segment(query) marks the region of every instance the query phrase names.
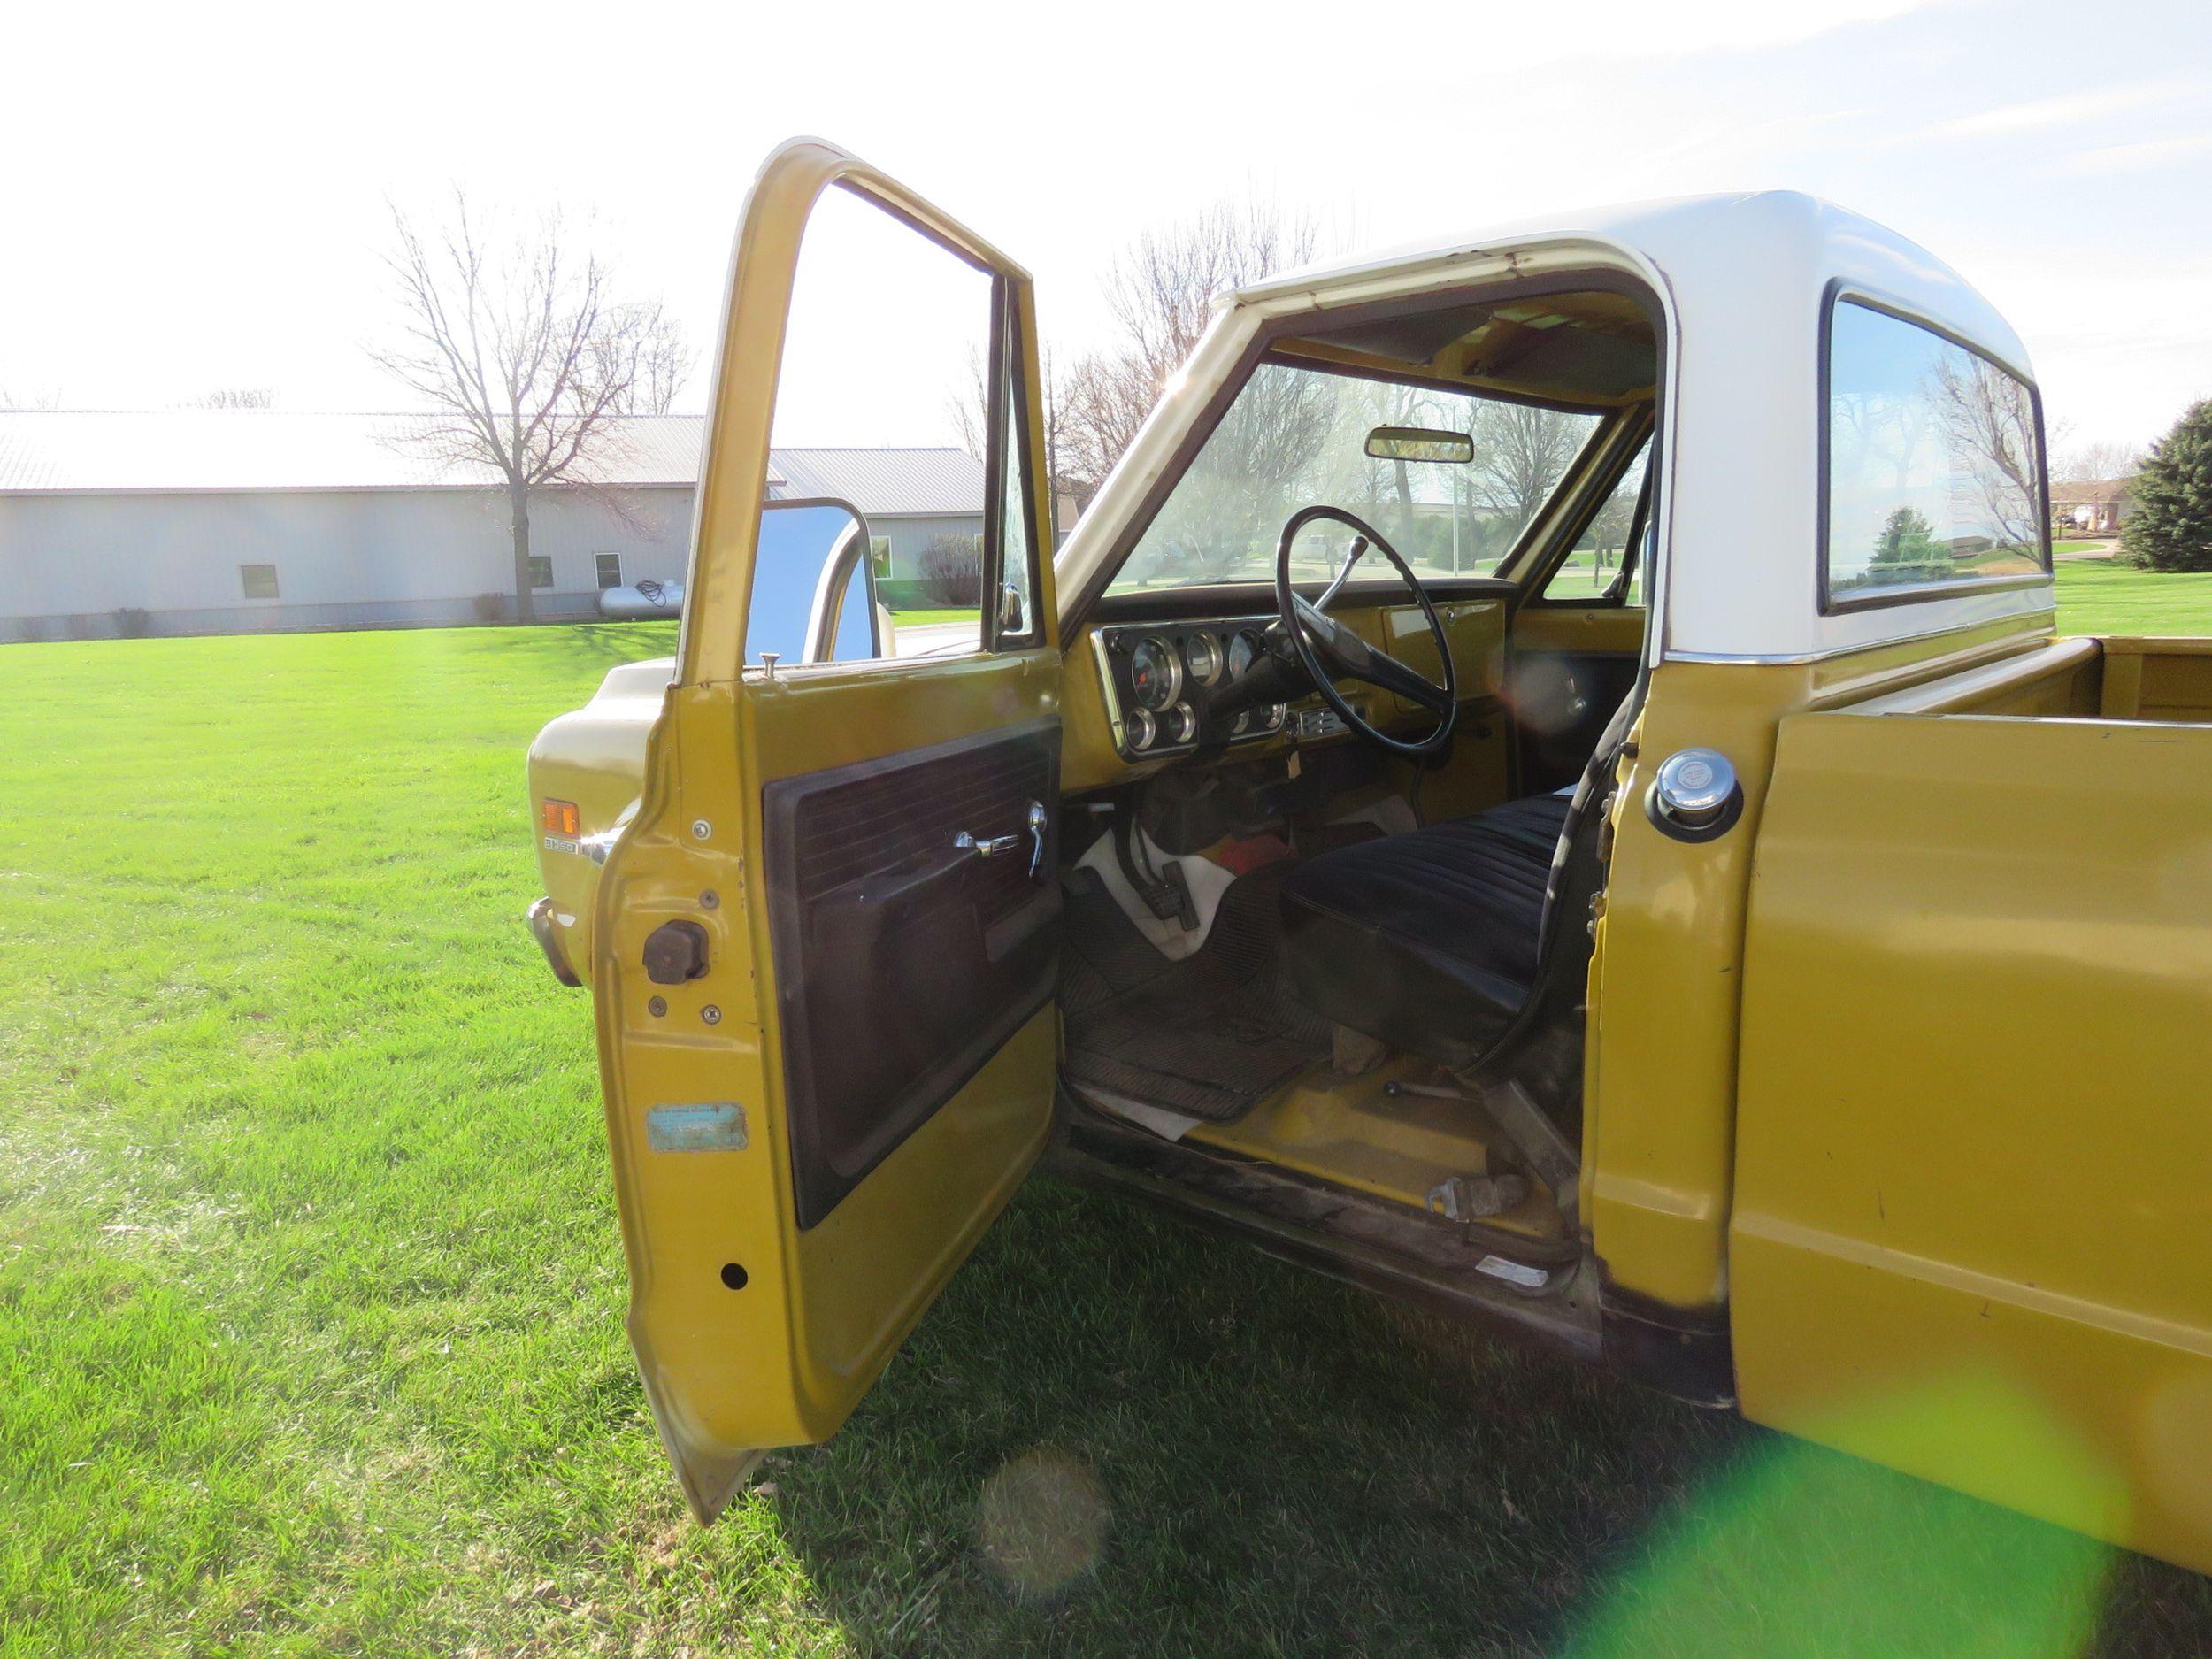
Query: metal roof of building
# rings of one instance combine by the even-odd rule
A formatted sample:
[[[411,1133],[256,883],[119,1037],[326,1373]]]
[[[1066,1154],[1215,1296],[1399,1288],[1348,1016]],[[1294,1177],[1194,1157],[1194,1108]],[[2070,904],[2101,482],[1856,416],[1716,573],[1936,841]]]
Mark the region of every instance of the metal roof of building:
[[[500,476],[488,466],[440,462],[420,442],[433,418],[420,415],[183,410],[154,411],[0,411],[0,495],[318,491],[497,488]],[[779,449],[772,452],[770,489],[781,496],[829,495],[849,500],[871,515],[971,515],[981,512],[985,481],[980,465],[958,449]],[[701,415],[629,417],[615,424],[594,480],[615,487],[691,487],[697,480],[705,422]]]

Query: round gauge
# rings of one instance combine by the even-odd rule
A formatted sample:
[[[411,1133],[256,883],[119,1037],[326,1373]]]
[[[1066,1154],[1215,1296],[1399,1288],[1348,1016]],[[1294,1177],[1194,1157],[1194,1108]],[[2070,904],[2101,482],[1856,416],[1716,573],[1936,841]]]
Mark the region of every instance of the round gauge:
[[[1194,709],[1188,703],[1179,703],[1166,715],[1164,724],[1171,742],[1181,744],[1194,741],[1198,732],[1199,721]]]
[[[1220,675],[1223,664],[1223,652],[1217,638],[1211,632],[1202,632],[1191,635],[1185,643],[1184,655],[1191,680],[1200,686],[1212,686]]]
[[[1128,749],[1133,752],[1143,750],[1151,745],[1156,734],[1157,727],[1152,715],[1141,707],[1129,711],[1125,725],[1125,740]]]
[[[1154,712],[1165,710],[1178,699],[1181,690],[1183,673],[1179,658],[1169,645],[1157,638],[1148,637],[1138,642],[1131,656],[1129,671],[1133,692],[1139,705]]]
[[[1239,678],[1249,670],[1258,655],[1260,644],[1257,635],[1248,629],[1236,633],[1228,645],[1226,664],[1229,675],[1232,679]]]

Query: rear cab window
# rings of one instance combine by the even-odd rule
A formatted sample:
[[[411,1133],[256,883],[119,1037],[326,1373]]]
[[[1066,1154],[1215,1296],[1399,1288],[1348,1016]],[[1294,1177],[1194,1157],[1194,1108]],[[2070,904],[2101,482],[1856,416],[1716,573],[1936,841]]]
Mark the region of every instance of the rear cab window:
[[[1839,294],[1832,303],[1825,342],[1821,606],[1824,612],[2043,580],[2050,570],[2039,403],[2033,388],[1995,361],[1948,336],[1863,299]]]

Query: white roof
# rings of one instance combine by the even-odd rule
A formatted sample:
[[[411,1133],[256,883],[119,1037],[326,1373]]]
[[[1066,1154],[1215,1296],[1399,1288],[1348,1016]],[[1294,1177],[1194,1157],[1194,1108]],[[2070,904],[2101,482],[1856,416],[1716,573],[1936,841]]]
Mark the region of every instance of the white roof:
[[[1179,465],[1182,442],[1265,328],[1300,326],[1317,312],[1527,278],[1575,281],[1591,271],[1630,275],[1656,296],[1666,365],[1659,396],[1665,445],[1654,523],[1658,534],[1652,651],[1665,657],[1727,663],[1816,659],[1919,633],[2049,615],[2049,580],[1879,608],[1823,610],[1818,597],[1824,319],[1827,299],[1843,290],[1956,335],[2031,380],[2030,357],[2015,332],[1982,296],[1939,257],[1874,222],[1801,193],[1770,191],[1697,197],[1564,213],[1468,236],[1292,272],[1222,298],[1213,323],[1071,534],[1057,560],[1064,604],[1091,588],[1151,489]]]
[[[1363,275],[1417,264],[1475,262],[1502,252],[1551,242],[1593,242],[1631,254],[1676,288],[1688,280],[1713,280],[1726,270],[1735,288],[1747,273],[1770,273],[1778,294],[1798,270],[1823,270],[1890,289],[1892,295],[2032,379],[2026,350],[2009,325],[1958,273],[1924,248],[1869,219],[1803,192],[1766,190],[1695,196],[1584,209],[1504,224],[1462,238],[1410,243],[1346,260],[1320,262],[1275,276],[1227,297],[1240,305],[1338,285]]]
[[[406,414],[185,410],[152,411],[0,411],[0,495],[365,490],[496,488],[500,477],[487,465],[441,464],[412,440],[430,425],[431,417]],[[772,452],[770,489],[780,496],[827,495],[849,500],[870,516],[969,516],[981,513],[985,480],[980,465],[958,449],[779,449]],[[629,417],[615,424],[594,480],[624,488],[692,487],[697,480],[704,426],[703,416]]]

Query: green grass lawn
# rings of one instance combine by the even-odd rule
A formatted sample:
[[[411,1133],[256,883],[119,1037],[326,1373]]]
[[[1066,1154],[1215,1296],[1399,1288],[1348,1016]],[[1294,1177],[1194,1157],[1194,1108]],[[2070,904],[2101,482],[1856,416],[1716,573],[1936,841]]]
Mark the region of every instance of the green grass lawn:
[[[2125,635],[2212,635],[2212,572],[2168,573],[2145,572],[2103,558],[2061,561],[2055,565],[2060,628],[2067,633]]]
[[[892,617],[895,626],[906,627],[978,621],[980,612],[976,607],[925,608],[893,611]]]
[[[536,888],[521,753],[543,719],[581,701],[611,663],[669,649],[670,627],[606,626],[14,646],[0,651],[0,1655],[1690,1655],[2189,1654],[2212,1647],[2212,1584],[1409,1312],[1102,1198],[1033,1180],[832,1447],[779,1455],[715,1529],[689,1523],[657,1451],[623,1336],[624,1272],[605,1164],[585,997],[556,988],[520,922]]]

